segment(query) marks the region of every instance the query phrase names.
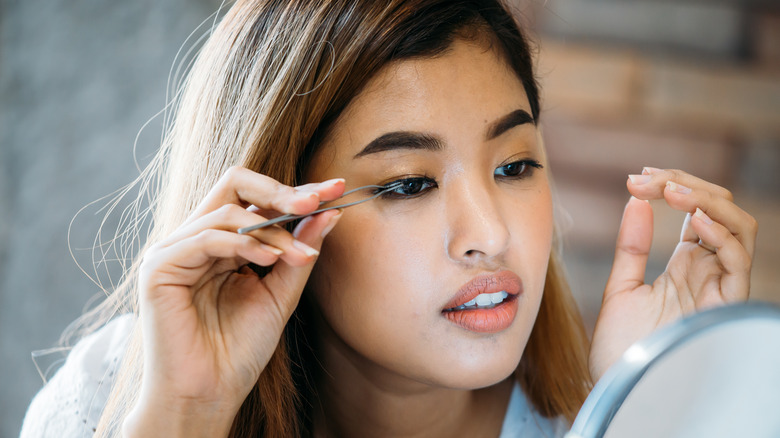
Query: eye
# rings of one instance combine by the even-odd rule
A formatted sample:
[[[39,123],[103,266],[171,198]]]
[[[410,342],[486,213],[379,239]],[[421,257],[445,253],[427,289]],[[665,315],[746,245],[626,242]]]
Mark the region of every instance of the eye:
[[[437,187],[437,183],[433,179],[426,177],[414,177],[397,180],[387,184],[388,185],[398,185],[398,187],[394,189],[386,191],[382,195],[383,198],[397,198],[395,199],[411,198],[423,194],[429,190],[429,189]]]
[[[509,163],[499,167],[494,172],[495,176],[510,178],[522,178],[531,175],[533,169],[539,169],[543,167],[537,160],[526,160],[521,160]]]

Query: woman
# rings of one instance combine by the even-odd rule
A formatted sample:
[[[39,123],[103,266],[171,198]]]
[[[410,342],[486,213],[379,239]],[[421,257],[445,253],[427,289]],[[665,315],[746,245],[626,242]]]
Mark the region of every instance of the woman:
[[[96,432],[104,436],[286,436],[528,436],[560,434],[579,408],[591,386],[631,343],[660,326],[698,309],[747,298],[756,221],[736,206],[726,190],[682,172],[647,168],[626,183],[631,194],[618,238],[615,262],[590,348],[557,259],[548,168],[538,128],[540,105],[528,44],[506,9],[496,1],[301,1],[238,1],[212,34],[189,75],[172,129],[142,183],[160,182],[153,207],[155,228],[126,281],[101,309],[133,310],[139,320],[111,333],[111,339],[129,337],[122,364]],[[663,199],[674,208],[689,212],[680,243],[665,272],[651,285],[644,284],[644,269],[653,229],[649,199]],[[340,211],[320,212],[286,229],[276,226],[238,235],[237,230],[283,213],[307,214],[351,188],[367,185],[385,186],[398,182],[375,200]]]

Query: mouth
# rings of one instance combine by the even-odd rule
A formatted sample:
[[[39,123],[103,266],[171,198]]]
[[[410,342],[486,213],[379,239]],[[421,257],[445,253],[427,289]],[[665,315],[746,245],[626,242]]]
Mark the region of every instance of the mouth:
[[[457,325],[470,331],[482,333],[496,333],[509,327],[515,319],[518,308],[518,297],[522,292],[522,281],[517,275],[510,271],[501,271],[496,273],[476,277],[461,287],[458,292],[442,311],[443,316]]]

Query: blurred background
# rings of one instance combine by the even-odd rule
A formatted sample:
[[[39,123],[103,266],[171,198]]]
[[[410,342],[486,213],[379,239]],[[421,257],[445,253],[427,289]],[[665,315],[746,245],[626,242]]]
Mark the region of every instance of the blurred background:
[[[539,44],[539,76],[544,92],[543,127],[563,213],[564,254],[574,291],[590,331],[597,316],[602,292],[610,269],[615,237],[628,194],[624,184],[628,173],[640,173],[643,166],[682,169],[733,190],[738,204],[758,218],[760,230],[753,271],[751,299],[780,302],[780,53],[780,4],[774,0],[662,1],[640,0],[515,0],[515,7]],[[92,272],[91,250],[103,215],[100,202],[75,216],[82,207],[121,188],[138,174],[133,157],[144,165],[159,143],[162,121],[156,118],[139,134],[135,156],[132,148],[140,128],[165,105],[166,81],[175,56],[189,34],[220,5],[216,0],[137,0],[130,2],[0,0],[0,346],[3,383],[0,387],[0,438],[17,436],[27,404],[43,383],[31,359],[31,351],[54,347],[61,332],[101,290],[78,269],[69,252],[68,232],[71,219],[70,247],[79,263]],[[663,269],[678,239],[683,215],[654,202],[657,223],[647,278],[651,282]],[[63,355],[53,354],[42,358],[42,372]],[[115,216],[103,227],[107,236],[117,224]]]

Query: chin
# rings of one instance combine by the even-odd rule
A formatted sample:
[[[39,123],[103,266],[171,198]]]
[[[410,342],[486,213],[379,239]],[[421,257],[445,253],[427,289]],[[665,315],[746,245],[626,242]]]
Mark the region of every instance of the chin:
[[[504,352],[500,355],[478,354],[462,355],[456,358],[450,358],[438,364],[438,374],[436,378],[438,385],[449,388],[456,389],[473,390],[488,387],[504,381],[515,372],[519,364],[522,352],[518,354],[510,355]]]
[[[460,390],[475,390],[492,386],[501,382],[513,375],[517,367],[517,363],[513,366],[500,371],[479,373],[471,373],[463,374],[453,379],[448,379],[447,384],[443,385],[448,388]]]

